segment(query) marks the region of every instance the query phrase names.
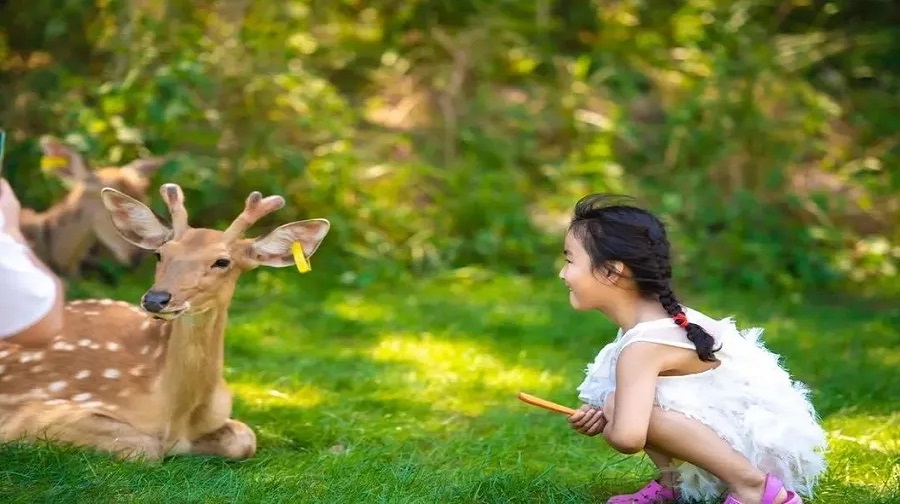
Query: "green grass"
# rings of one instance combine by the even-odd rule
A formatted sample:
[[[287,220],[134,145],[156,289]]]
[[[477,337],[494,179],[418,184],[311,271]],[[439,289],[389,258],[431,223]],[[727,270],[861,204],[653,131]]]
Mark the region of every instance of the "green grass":
[[[377,282],[362,288],[336,285],[338,276],[320,268],[302,277],[289,269],[246,274],[238,287],[227,337],[227,376],[235,394],[235,415],[258,432],[259,456],[243,463],[206,458],[172,458],[157,466],[116,462],[102,455],[60,447],[8,445],[0,449],[0,499],[3,503],[210,502],[365,502],[434,503],[457,502],[603,502],[609,494],[632,490],[653,475],[648,459],[614,453],[600,438],[585,438],[568,429],[563,417],[519,403],[514,396],[520,389],[574,406],[584,367],[615,331],[600,315],[572,312],[565,291],[552,274],[540,280],[468,269],[426,279]],[[810,385],[831,438],[830,469],[818,490],[817,503],[887,503],[900,501],[900,339],[898,310],[866,306],[787,304],[774,299],[723,292],[685,301],[716,316],[736,315],[741,325],[764,324],[769,347],[784,354],[790,371]],[[89,282],[71,286],[74,297],[109,296],[135,301],[149,284],[146,270],[114,289]]]

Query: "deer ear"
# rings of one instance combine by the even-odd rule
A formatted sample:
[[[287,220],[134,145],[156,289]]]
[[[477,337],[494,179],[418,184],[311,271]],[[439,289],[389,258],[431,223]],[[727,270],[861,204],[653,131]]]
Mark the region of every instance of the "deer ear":
[[[149,207],[129,196],[109,187],[101,189],[101,198],[113,224],[124,239],[138,247],[150,250],[155,250],[172,237],[172,229],[161,220]]]
[[[124,166],[131,169],[145,177],[149,177],[157,170],[166,163],[167,159],[163,157],[151,157],[147,158],[142,158],[136,159]]]
[[[251,242],[249,253],[251,259],[263,265],[274,267],[284,267],[293,265],[294,261],[291,246],[295,242],[300,242],[304,250],[304,254],[308,259],[315,252],[327,234],[330,228],[330,222],[325,219],[310,219],[291,223],[280,226],[264,236],[258,238]]]

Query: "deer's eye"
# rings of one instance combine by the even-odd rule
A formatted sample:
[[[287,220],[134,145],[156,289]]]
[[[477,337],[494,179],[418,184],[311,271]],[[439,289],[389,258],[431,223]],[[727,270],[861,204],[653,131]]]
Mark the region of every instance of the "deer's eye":
[[[231,263],[230,259],[220,258],[215,261],[212,266],[214,268],[227,268]]]

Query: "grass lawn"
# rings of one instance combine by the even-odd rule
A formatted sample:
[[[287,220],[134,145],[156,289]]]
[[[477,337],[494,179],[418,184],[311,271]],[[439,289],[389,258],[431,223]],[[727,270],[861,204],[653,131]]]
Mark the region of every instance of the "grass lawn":
[[[172,458],[157,466],[115,462],[104,456],[72,449],[10,445],[0,448],[0,503],[211,502],[447,503],[452,502],[604,502],[609,494],[633,490],[654,475],[649,461],[642,456],[623,456],[606,447],[601,438],[587,438],[569,430],[564,417],[521,404],[514,395],[521,389],[574,407],[584,367],[616,332],[600,315],[574,312],[568,307],[567,295],[552,271],[543,280],[499,275],[480,270],[462,270],[422,280],[375,283],[361,289],[334,285],[337,276],[321,268],[301,277],[293,269],[253,271],[241,280],[233,305],[227,341],[227,376],[235,396],[235,415],[258,432],[259,456],[243,463],[199,458]],[[816,503],[900,503],[900,314],[896,307],[870,307],[785,305],[777,300],[722,292],[683,300],[716,316],[736,315],[741,326],[764,324],[769,347],[784,354],[790,371],[815,389],[814,399],[831,437],[830,469],[819,488]],[[88,282],[71,286],[72,297],[114,297],[135,302],[150,284],[151,272],[147,268],[115,289]]]

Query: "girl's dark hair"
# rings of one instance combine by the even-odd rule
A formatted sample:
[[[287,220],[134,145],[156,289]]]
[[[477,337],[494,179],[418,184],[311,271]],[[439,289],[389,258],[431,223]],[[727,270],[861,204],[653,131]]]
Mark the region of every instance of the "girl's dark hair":
[[[595,270],[603,269],[609,261],[621,261],[629,268],[640,293],[645,297],[658,299],[668,315],[674,318],[684,312],[672,289],[672,271],[670,259],[670,247],[664,224],[653,214],[629,203],[630,198],[612,195],[593,194],[585,197],[577,202],[569,229],[580,242],[588,254]],[[714,338],[699,325],[688,321],[686,329],[688,339],[694,344],[699,358],[704,361],[714,361]]]

